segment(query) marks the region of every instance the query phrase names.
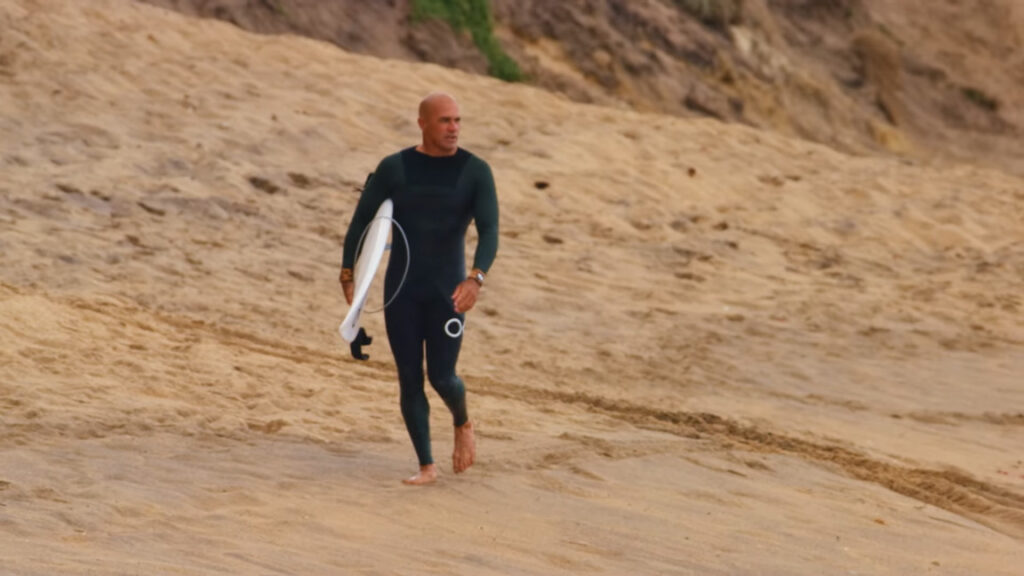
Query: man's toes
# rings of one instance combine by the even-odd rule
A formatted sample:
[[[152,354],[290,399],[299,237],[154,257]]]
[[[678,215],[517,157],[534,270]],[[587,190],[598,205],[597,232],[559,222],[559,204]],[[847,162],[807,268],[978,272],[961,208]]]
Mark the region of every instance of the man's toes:
[[[453,456],[453,468],[456,473],[460,473],[463,472],[473,465],[475,459],[474,454],[470,451],[461,451]]]
[[[467,457],[465,454],[460,454],[455,457],[453,466],[456,473],[460,473],[466,470],[472,463],[472,459]]]

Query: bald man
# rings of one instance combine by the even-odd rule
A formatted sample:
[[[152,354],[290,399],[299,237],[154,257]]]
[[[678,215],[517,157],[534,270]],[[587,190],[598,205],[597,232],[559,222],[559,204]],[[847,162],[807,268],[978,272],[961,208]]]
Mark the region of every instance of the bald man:
[[[498,205],[493,177],[487,162],[458,146],[461,118],[458,104],[450,94],[432,93],[420,102],[418,123],[422,134],[422,142],[383,159],[364,189],[345,238],[340,280],[347,302],[352,303],[354,285],[352,271],[357,243],[382,202],[389,197],[394,203],[394,218],[408,236],[408,254],[404,243],[394,243],[385,278],[385,301],[394,298],[385,309],[386,330],[398,371],[401,412],[419,462],[419,472],[402,482],[416,486],[433,482],[439,476],[430,450],[429,405],[424,388],[424,358],[427,377],[453,416],[454,434],[453,471],[460,474],[473,464],[475,457],[474,431],[467,412],[465,385],[455,372],[467,312],[474,307],[486,275],[495,258],[498,245]],[[465,234],[471,220],[475,223],[478,237],[471,273],[465,271]],[[409,267],[405,283],[400,285],[407,260]]]

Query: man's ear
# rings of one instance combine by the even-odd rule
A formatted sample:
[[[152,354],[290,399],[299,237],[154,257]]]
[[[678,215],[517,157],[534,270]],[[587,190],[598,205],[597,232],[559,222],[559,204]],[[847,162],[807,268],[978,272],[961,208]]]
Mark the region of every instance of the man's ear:
[[[417,121],[420,129],[422,130],[424,129],[426,124],[424,119],[420,116]]]

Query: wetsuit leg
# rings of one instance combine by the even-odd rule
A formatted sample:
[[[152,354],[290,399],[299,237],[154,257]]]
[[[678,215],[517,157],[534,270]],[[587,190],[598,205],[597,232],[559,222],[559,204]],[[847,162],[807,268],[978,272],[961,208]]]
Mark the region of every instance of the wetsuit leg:
[[[462,341],[461,326],[465,319],[464,314],[456,314],[450,297],[442,296],[430,301],[426,314],[427,324],[425,329],[427,373],[430,382],[452,413],[454,425],[458,427],[468,422],[465,388],[463,381],[456,375],[455,370]],[[450,332],[459,334],[455,339],[446,333],[445,326],[453,317],[459,320],[459,329],[452,323]]]
[[[429,404],[424,390],[423,353],[424,330],[427,328],[423,305],[412,298],[399,297],[385,309],[385,319],[389,341],[397,367],[400,387],[400,405],[404,421],[421,466],[433,463],[431,452],[429,424]]]

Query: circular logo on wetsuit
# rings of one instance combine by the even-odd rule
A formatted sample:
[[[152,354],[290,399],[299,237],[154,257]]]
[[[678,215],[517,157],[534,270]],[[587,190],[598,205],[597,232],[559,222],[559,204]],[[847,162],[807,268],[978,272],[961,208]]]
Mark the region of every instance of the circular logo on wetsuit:
[[[458,318],[452,318],[447,321],[444,327],[445,333],[452,338],[457,338],[462,335],[464,328],[462,321]]]

